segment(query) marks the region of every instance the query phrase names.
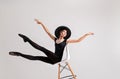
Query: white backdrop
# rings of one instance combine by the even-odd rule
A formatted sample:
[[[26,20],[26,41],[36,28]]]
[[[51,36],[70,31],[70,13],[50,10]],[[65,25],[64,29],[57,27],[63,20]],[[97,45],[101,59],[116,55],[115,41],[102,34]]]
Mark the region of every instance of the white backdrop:
[[[119,75],[120,73],[120,38],[119,32],[120,26],[120,1],[118,0],[0,0],[0,79],[57,79],[57,65],[51,65],[44,63],[40,61],[32,61],[19,57],[14,57],[9,55],[8,52],[11,51],[17,51],[21,52],[25,54],[36,55],[44,55],[43,53],[37,50],[32,47],[27,43],[24,43],[22,39],[16,34],[21,33],[26,35],[39,44],[51,50],[52,51],[54,51],[54,43],[47,35],[39,25],[38,25],[34,22],[34,18],[37,18],[43,22],[48,28],[53,35],[55,30],[57,26],[62,25],[70,26],[68,27],[71,29],[72,33],[71,39],[74,39],[79,37],[88,32],[93,32],[96,34],[93,36],[91,36],[87,38],[81,42],[76,44],[71,44],[69,45],[71,57],[70,61],[69,61],[73,69],[77,76],[77,79],[120,79]]]

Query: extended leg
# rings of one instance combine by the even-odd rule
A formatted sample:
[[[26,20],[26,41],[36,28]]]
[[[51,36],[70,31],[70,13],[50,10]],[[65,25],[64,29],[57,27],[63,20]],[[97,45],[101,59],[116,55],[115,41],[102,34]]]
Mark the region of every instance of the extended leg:
[[[52,52],[45,48],[37,44],[30,39],[26,36],[21,34],[18,35],[23,38],[24,41],[29,43],[35,48],[45,53],[48,57],[48,58],[53,59],[51,58],[56,58],[56,55]]]
[[[58,62],[56,60],[58,59],[54,60],[54,61],[47,57],[41,56],[36,56],[28,55],[17,52],[9,52],[10,55],[16,56],[20,56],[30,60],[39,60],[50,64],[54,64]]]

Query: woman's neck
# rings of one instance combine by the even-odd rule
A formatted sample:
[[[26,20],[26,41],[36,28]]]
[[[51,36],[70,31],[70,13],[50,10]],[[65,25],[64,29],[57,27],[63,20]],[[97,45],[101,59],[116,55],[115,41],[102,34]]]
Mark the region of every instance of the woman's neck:
[[[61,40],[64,40],[64,37],[60,37],[57,39]]]
[[[58,44],[64,41],[64,38],[63,37],[59,37],[56,41],[57,44],[58,42]]]

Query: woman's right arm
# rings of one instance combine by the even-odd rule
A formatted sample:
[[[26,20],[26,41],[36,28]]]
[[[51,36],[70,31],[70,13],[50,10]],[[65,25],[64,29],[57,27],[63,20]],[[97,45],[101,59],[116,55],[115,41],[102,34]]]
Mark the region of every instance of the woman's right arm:
[[[34,20],[38,23],[36,24],[40,24],[48,35],[52,40],[55,40],[55,38],[49,31],[45,25],[37,19]]]

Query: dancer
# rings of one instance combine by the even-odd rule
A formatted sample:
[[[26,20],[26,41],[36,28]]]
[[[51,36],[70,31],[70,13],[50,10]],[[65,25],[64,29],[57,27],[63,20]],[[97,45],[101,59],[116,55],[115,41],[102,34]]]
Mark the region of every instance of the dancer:
[[[61,61],[62,59],[63,53],[65,46],[69,43],[76,43],[80,42],[88,36],[91,35],[95,34],[91,32],[87,33],[81,37],[75,40],[70,40],[69,38],[71,35],[71,31],[68,27],[64,26],[59,26],[55,31],[55,36],[51,34],[45,25],[37,19],[35,19],[35,22],[41,26],[42,26],[44,30],[48,35],[55,43],[55,52],[51,52],[51,51],[45,48],[40,45],[39,45],[34,42],[29,38],[26,36],[22,34],[17,34],[24,40],[25,44],[27,42],[36,49],[37,49],[43,52],[46,56],[37,56],[27,55],[19,52],[13,51],[9,52],[9,55],[15,56],[19,56],[30,60],[38,60],[51,64],[55,64]]]

